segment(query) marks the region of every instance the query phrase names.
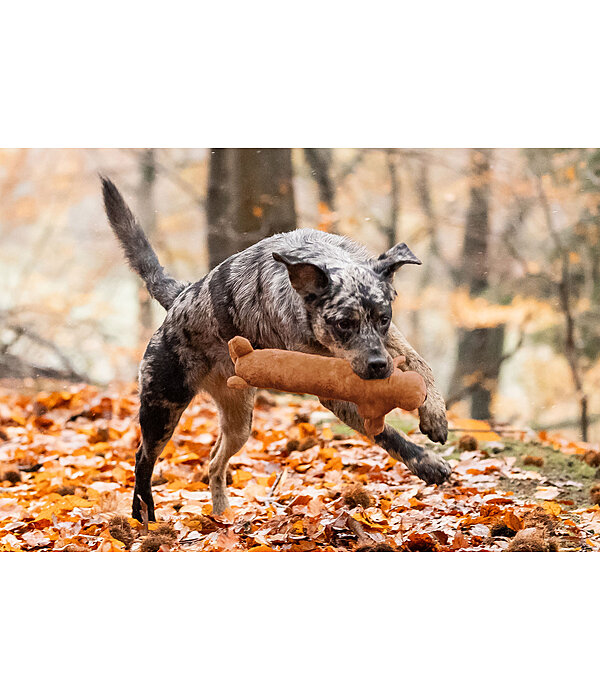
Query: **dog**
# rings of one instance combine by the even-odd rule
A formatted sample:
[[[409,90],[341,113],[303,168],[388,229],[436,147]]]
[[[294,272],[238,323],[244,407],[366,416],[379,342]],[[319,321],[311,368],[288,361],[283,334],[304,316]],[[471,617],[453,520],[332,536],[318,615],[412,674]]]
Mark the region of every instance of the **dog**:
[[[214,515],[227,509],[226,478],[229,459],[242,448],[250,436],[255,389],[229,389],[226,380],[235,373],[226,343],[237,334],[246,337],[255,348],[278,348],[345,358],[363,379],[387,378],[393,370],[392,358],[402,354],[407,358],[402,368],[418,371],[425,379],[428,397],[419,410],[420,430],[432,440],[443,444],[448,436],[445,403],[435,385],[432,371],[392,322],[391,305],[396,293],[392,284],[395,271],[404,265],[421,263],[403,242],[374,259],[362,246],[344,237],[310,229],[300,229],[271,236],[225,260],[196,283],[182,283],[166,274],[142,229],[112,180],[101,178],[106,215],[131,267],[142,277],[151,296],[168,311],[165,320],[149,341],[139,369],[141,443],[136,453],[132,516],[142,522],[142,500],[146,505],[150,521],[155,519],[151,482],[154,465],[171,436],[185,408],[201,389],[211,394],[219,412],[219,435],[210,455],[208,474]],[[426,483],[442,484],[450,476],[451,468],[440,456],[412,442],[388,425],[374,441]],[[364,423],[353,403],[322,400],[323,404],[348,426],[364,434]]]

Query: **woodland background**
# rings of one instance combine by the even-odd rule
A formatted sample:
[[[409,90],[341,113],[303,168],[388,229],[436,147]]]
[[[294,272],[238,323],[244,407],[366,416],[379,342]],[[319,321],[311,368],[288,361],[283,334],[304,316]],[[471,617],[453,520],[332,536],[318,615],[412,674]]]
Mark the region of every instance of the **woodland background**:
[[[600,441],[600,149],[5,149],[0,151],[0,382],[23,390],[81,381],[102,384],[133,380],[144,345],[165,314],[127,267],[104,216],[97,172],[113,177],[141,221],[165,267],[179,279],[197,279],[229,255],[273,233],[309,226],[350,236],[377,254],[404,240],[424,263],[398,273],[395,321],[432,366],[451,411],[458,415],[555,431],[589,441]]]

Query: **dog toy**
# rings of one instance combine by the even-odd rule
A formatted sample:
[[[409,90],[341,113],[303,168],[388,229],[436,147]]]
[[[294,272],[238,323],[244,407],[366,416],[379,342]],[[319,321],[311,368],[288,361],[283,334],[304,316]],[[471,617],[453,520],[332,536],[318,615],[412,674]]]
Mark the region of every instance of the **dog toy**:
[[[406,360],[403,355],[394,359],[395,368],[391,376],[385,379],[362,380],[352,369],[350,364],[345,359],[314,355],[293,351],[274,349],[255,350],[246,338],[236,336],[228,342],[230,355],[235,367],[235,376],[230,377],[227,382],[230,388],[244,389],[249,386],[273,389],[287,392],[312,394],[324,399],[349,401],[355,404],[365,423],[365,429],[368,435],[375,436],[383,431],[385,415],[396,407],[413,411],[422,405],[426,397],[426,386],[422,376],[413,371],[402,371],[397,367]]]

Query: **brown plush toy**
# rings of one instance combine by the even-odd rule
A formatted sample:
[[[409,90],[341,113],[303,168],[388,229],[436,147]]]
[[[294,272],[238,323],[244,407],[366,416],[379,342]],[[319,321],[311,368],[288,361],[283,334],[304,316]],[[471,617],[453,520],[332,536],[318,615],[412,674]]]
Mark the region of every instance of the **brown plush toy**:
[[[236,375],[229,378],[227,383],[230,388],[245,388],[249,385],[288,392],[313,394],[323,399],[350,401],[355,404],[364,420],[366,432],[373,437],[383,431],[385,415],[396,407],[413,411],[422,405],[426,397],[426,388],[424,380],[418,373],[411,371],[403,372],[397,367],[405,361],[403,355],[394,359],[395,370],[388,379],[362,380],[352,369],[346,360],[291,351],[275,349],[254,350],[247,339],[237,336],[229,341],[229,352],[235,366]]]

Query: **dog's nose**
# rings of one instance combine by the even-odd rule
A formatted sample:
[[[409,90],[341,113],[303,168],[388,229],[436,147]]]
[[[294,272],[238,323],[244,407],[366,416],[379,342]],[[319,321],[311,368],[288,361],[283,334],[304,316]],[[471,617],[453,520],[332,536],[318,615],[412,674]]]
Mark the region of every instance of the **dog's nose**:
[[[381,355],[372,355],[369,356],[367,365],[370,378],[381,378],[385,377],[388,367],[388,363],[386,359]]]

